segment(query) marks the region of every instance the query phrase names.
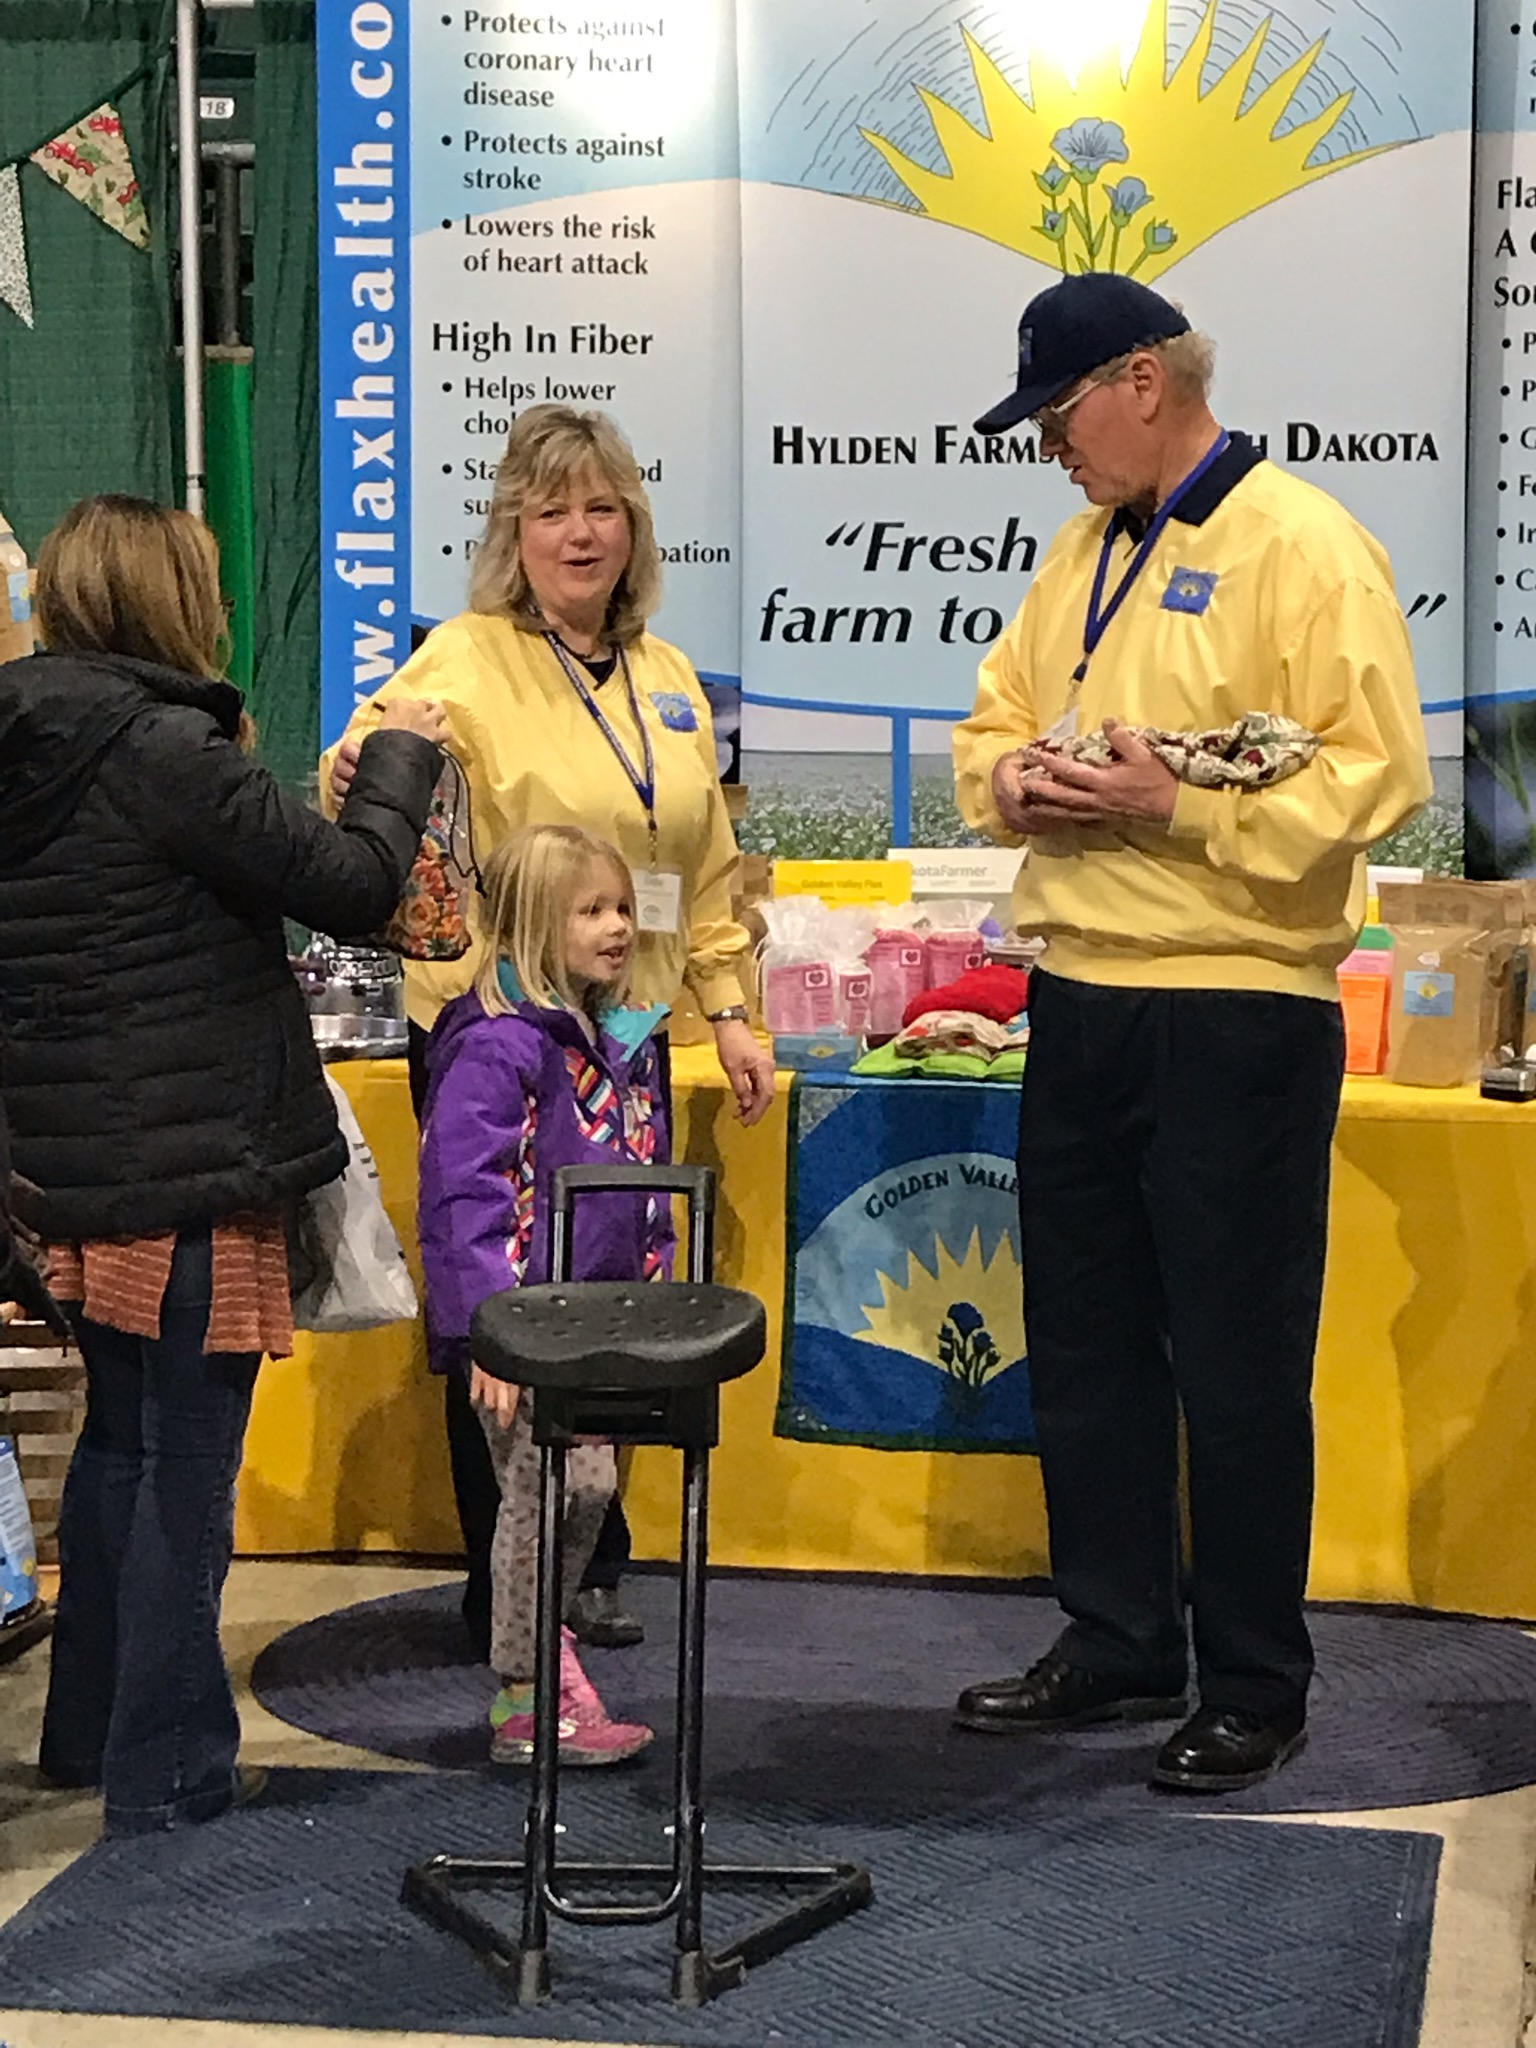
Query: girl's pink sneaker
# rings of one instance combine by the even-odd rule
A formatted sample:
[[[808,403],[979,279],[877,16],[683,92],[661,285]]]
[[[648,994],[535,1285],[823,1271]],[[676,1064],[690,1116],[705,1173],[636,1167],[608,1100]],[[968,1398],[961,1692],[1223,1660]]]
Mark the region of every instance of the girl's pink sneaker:
[[[596,1690],[580,1666],[571,1630],[562,1628],[559,1722],[559,1755],[562,1766],[593,1767],[621,1762],[639,1753],[654,1740],[654,1731],[645,1724],[616,1722],[607,1713]],[[534,1744],[534,1717],[531,1712],[510,1715],[494,1732],[490,1749],[493,1764],[524,1767],[532,1763]]]

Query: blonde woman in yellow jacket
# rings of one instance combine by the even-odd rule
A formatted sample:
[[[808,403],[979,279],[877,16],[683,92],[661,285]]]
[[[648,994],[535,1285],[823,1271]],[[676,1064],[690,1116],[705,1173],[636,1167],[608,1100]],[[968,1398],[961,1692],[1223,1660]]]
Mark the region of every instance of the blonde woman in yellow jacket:
[[[662,577],[651,512],[634,454],[618,429],[603,414],[544,404],[518,417],[498,469],[488,523],[471,575],[468,611],[440,625],[395,676],[356,711],[341,741],[322,759],[322,789],[337,804],[346,795],[361,744],[396,695],[440,701],[449,747],[467,772],[478,859],[517,828],[553,824],[578,825],[619,848],[635,876],[639,930],[632,984],[638,1002],[672,1004],[686,985],[708,1019],[743,1122],[756,1123],[773,1099],[773,1062],[749,1029],[744,984],[750,938],[732,916],[731,891],[737,851],[720,788],[710,713],[696,674],[684,654],[646,631]],[[476,1641],[489,1631],[488,1551],[498,1498],[483,1435],[454,1376],[448,1376],[447,1401],[455,1487],[471,1567],[464,1616]],[[484,943],[479,936],[466,957],[452,964],[405,963],[414,1099],[420,1104],[425,1037],[446,1001],[472,986]],[[606,1532],[571,1619],[586,1640],[607,1644],[638,1639],[638,1626],[618,1611],[612,1592],[628,1545],[621,1521]]]
[[[773,1065],[745,1022],[748,935],[730,912],[737,851],[720,789],[709,707],[685,655],[645,629],[660,596],[660,563],[648,501],[633,454],[617,428],[601,414],[545,404],[519,416],[499,467],[488,524],[470,582],[470,610],[440,625],[396,675],[356,711],[340,743],[323,758],[322,779],[335,803],[346,793],[362,739],[378,725],[391,698],[431,691],[445,709],[449,745],[468,773],[478,856],[521,827],[559,823],[581,826],[617,846],[636,875],[641,923],[633,985],[637,1002],[672,1004],[686,984],[713,1025],[718,1053],[745,1122],[756,1122],[772,1099]],[[410,1020],[428,1031],[445,1001],[471,987],[481,951],[479,940],[462,961],[405,965]]]

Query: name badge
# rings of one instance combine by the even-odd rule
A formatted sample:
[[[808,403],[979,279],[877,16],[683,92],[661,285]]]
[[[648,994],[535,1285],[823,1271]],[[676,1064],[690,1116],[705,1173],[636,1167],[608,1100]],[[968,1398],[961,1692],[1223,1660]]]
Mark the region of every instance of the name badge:
[[[681,930],[682,878],[679,873],[649,870],[636,872],[634,876],[636,921],[639,931],[672,935]]]
[[[1079,729],[1079,709],[1075,694],[1064,712],[1041,737],[1050,741],[1063,741],[1077,737]]]

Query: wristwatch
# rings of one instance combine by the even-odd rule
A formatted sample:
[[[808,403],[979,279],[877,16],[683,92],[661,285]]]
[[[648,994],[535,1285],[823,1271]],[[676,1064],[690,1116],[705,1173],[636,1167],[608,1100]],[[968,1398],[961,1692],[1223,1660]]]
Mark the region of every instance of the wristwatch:
[[[735,1004],[713,1012],[705,1012],[705,1020],[713,1024],[725,1021],[749,1021],[749,1011],[745,1005]]]

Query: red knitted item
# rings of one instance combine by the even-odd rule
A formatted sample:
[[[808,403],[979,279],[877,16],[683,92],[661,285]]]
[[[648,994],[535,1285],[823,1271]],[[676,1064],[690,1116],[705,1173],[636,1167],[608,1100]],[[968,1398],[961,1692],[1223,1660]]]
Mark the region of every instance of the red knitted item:
[[[958,1010],[980,1015],[1001,1024],[1009,1023],[1026,1007],[1029,976],[1022,970],[996,963],[969,970],[947,985],[927,990],[909,1001],[903,1013],[903,1027],[909,1026],[920,1016],[937,1010]]]

